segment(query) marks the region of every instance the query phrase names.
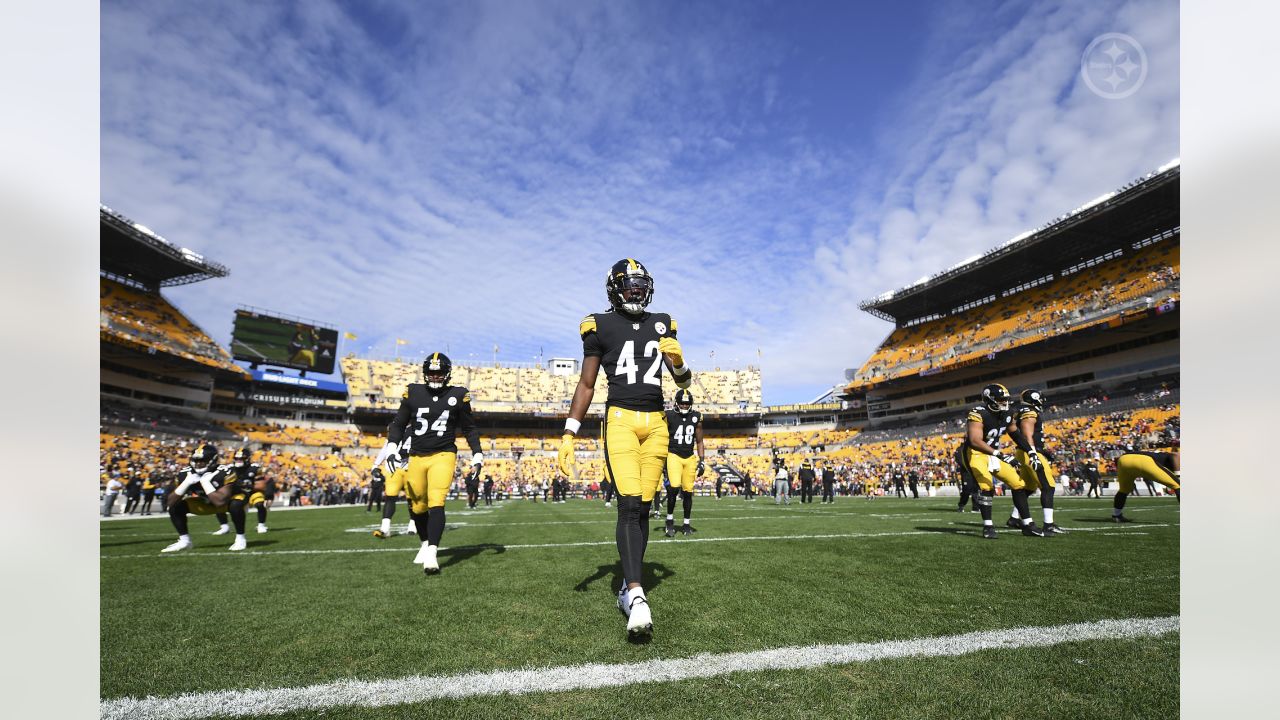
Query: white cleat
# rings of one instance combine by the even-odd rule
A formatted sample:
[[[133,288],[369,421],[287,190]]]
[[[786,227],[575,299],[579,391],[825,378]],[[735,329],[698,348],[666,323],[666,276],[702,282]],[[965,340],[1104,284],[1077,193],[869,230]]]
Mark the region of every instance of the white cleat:
[[[610,501],[606,501],[604,504],[604,507],[606,508],[610,508],[613,506],[612,505]]]
[[[219,529],[211,533],[213,535],[222,535],[230,533],[230,527],[227,525],[221,525]]]
[[[653,629],[651,611],[645,598],[637,597],[631,601],[627,627],[628,638],[633,641],[645,640],[651,637]]]
[[[403,534],[416,534],[416,526],[415,521],[411,520],[407,523],[406,529]]]
[[[268,532],[268,528],[266,524],[260,522],[257,526],[257,534],[263,534]]]
[[[413,560],[413,564],[418,565],[422,565],[426,559],[429,545],[423,543]]]
[[[230,551],[236,551],[245,550],[247,547],[247,542],[245,538],[239,535],[229,548]]]
[[[440,568],[437,559],[437,546],[428,545],[424,548],[425,554],[422,565],[423,565],[424,573],[429,575],[440,573]]]
[[[617,608],[626,615],[629,615],[630,611],[629,595],[625,586],[617,592]]]
[[[166,553],[178,552],[193,547],[193,543],[189,539],[181,538],[178,541],[162,549],[161,552]]]

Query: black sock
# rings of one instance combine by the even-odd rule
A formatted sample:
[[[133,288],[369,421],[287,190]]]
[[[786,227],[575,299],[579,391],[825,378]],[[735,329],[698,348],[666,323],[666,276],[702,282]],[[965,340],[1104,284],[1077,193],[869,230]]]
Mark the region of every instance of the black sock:
[[[693,503],[693,491],[682,490],[681,495],[683,507],[683,516],[685,520],[689,520],[691,516],[691,512]]]
[[[261,524],[265,525],[266,521],[268,507],[264,503],[258,505],[256,509],[257,509],[258,521]]]
[[[215,515],[218,522],[222,525],[227,525],[229,521],[227,513],[220,512]]]
[[[1042,486],[1041,493],[1040,502],[1041,508],[1053,510],[1054,502],[1055,488],[1046,484]]]
[[[624,577],[629,582],[640,583],[645,539],[647,528],[647,504],[642,503],[639,496],[619,496],[617,504],[618,512],[616,530],[616,540]]]
[[[413,521],[416,533],[421,541],[429,541],[429,514],[420,514],[413,512],[411,506],[409,510],[410,519]]]
[[[979,505],[981,516],[984,522],[984,526],[988,524],[992,519],[992,499],[994,496],[994,491],[982,491],[985,502],[981,502]]]
[[[1117,492],[1113,500],[1113,508],[1117,510],[1122,510],[1124,507],[1127,499],[1128,493],[1121,492]]]
[[[395,513],[396,499],[395,497],[386,497],[382,517],[385,519],[392,519]]]
[[[667,499],[667,515],[673,515],[677,501],[677,493],[669,491]]]
[[[246,518],[245,503],[243,500],[232,500],[229,506],[230,514],[235,527],[235,531],[237,535],[243,535],[245,531],[245,522]]]
[[[179,535],[184,535],[188,534],[187,506],[185,500],[179,500],[173,506],[169,508],[169,513],[172,523]]]
[[[445,508],[441,506],[429,508],[427,515],[426,529],[427,529],[426,539],[429,544],[439,546],[445,526]]]
[[[1019,513],[1019,517],[1024,520],[1031,519],[1028,500],[1029,491],[1025,490],[1012,490],[1012,497],[1013,503]]]
[[[1180,488],[1174,491],[1175,493],[1175,497],[1180,504]]]

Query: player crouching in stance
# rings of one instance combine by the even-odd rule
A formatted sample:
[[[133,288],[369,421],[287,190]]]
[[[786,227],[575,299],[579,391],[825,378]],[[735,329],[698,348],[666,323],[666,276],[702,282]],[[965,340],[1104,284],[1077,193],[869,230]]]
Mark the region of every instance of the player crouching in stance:
[[[1022,535],[1043,537],[1043,533],[1036,527],[1030,516],[1027,499],[1028,495],[1024,481],[1014,467],[1015,459],[1010,455],[1000,452],[996,446],[1001,438],[1011,427],[1013,419],[1010,409],[1011,395],[1005,386],[991,383],[982,390],[982,404],[973,407],[967,416],[966,445],[968,467],[979,489],[977,500],[983,521],[983,539],[997,539],[992,519],[992,499],[994,495],[994,480],[998,479],[1011,489],[1014,503],[1020,514]]]
[[[162,549],[163,553],[177,552],[191,548],[193,544],[189,535],[187,514],[210,515],[228,511],[227,503],[237,488],[230,466],[218,464],[219,453],[215,446],[205,443],[197,447],[193,452],[181,479],[166,496],[166,506],[172,523],[179,536],[176,542]],[[240,533],[230,550],[241,550],[245,548],[242,523]]]
[[[1044,397],[1038,390],[1028,389],[1022,391],[1014,425],[1010,429],[1010,436],[1016,445],[1015,458],[1018,464],[1018,472],[1026,487],[1028,496],[1039,490],[1044,521],[1043,533],[1046,537],[1065,534],[1065,530],[1054,522],[1054,498],[1056,483],[1050,464],[1053,458],[1044,447],[1042,421],[1044,409]],[[1016,505],[1007,524],[1011,527],[1020,528],[1022,518],[1021,511]]]
[[[647,511],[661,477],[668,452],[669,434],[663,407],[661,372],[664,361],[679,388],[688,388],[693,374],[685,366],[675,321],[668,315],[646,311],[654,290],[653,279],[643,265],[631,258],[614,263],[608,274],[605,287],[612,310],[585,316],[579,326],[584,358],[558,454],[558,469],[565,477],[572,478],[575,460],[575,437],[592,399],[598,373],[603,368],[608,381],[603,433],[606,476],[613,482],[618,496],[616,537],[623,573],[623,587],[618,594],[619,607],[628,614],[627,631],[630,640],[644,640],[652,635],[652,617],[648,599],[642,587],[642,565],[648,537]]]
[[[1180,504],[1180,455],[1176,453],[1136,452],[1127,452],[1117,459],[1117,479],[1119,487],[1113,501],[1113,521],[1119,523],[1132,522],[1122,512],[1128,496],[1134,489],[1135,481],[1139,478],[1148,479],[1161,484],[1174,491],[1176,497]]]
[[[675,397],[675,410],[666,412],[666,420],[670,437],[666,462],[666,470],[670,485],[668,492],[665,537],[674,537],[676,533],[674,525],[674,511],[678,495],[683,505],[682,535],[689,536],[695,531],[690,523],[694,491],[695,477],[700,477],[705,471],[705,450],[700,412],[693,410],[693,396],[688,389],[679,389]]]
[[[460,430],[472,451],[471,465],[478,471],[483,461],[479,433],[472,414],[469,389],[449,385],[452,363],[446,355],[437,352],[428,357],[423,366],[424,384],[410,384],[404,393],[397,413],[388,428],[388,442],[374,464],[379,465],[402,448],[407,449],[408,461],[403,473],[411,515],[422,546],[414,560],[428,575],[440,572],[437,555],[445,524],[445,500],[452,484],[457,461],[456,438]],[[387,479],[387,494],[393,493],[392,480]]]

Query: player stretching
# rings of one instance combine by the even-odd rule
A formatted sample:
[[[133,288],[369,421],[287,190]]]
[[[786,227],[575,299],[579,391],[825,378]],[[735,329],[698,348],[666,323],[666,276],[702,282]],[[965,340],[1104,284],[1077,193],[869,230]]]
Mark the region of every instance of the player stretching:
[[[1122,513],[1128,496],[1134,489],[1135,480],[1141,478],[1159,483],[1174,491],[1175,496],[1180,504],[1180,455],[1176,453],[1150,452],[1128,452],[1117,458],[1117,479],[1119,487],[1113,501],[1113,521],[1121,523],[1132,521]]]
[[[427,575],[440,572],[437,555],[445,524],[445,500],[452,484],[457,460],[456,437],[460,430],[472,451],[471,464],[478,473],[483,461],[480,439],[471,410],[469,391],[465,388],[450,386],[451,362],[446,355],[436,352],[423,363],[424,384],[410,384],[405,391],[398,411],[388,428],[388,441],[374,463],[380,465],[407,443],[408,462],[403,475],[409,503],[409,511],[421,543],[421,549],[413,561],[421,565]],[[391,478],[387,482],[387,494],[393,493]]]
[[[1006,453],[1002,453],[996,448],[999,440],[1011,426],[1013,419],[1009,409],[1011,397],[1007,389],[1002,384],[990,384],[981,392],[982,403],[970,410],[967,419],[966,440],[967,464],[979,489],[977,500],[983,521],[983,538],[996,539],[997,535],[992,522],[992,499],[994,495],[994,480],[998,479],[1011,489],[1014,503],[1020,514],[1022,535],[1043,537],[1043,533],[1034,525],[1029,512],[1025,484],[1013,465],[1015,459]]]
[[[172,523],[179,536],[178,541],[160,550],[165,553],[183,551],[193,546],[188,531],[187,514],[210,515],[228,511],[227,503],[236,486],[231,467],[218,464],[219,454],[217,448],[211,444],[206,443],[197,447],[190,456],[189,465],[184,472],[182,478],[165,497],[166,506]],[[230,550],[244,550],[245,544],[242,533]]]
[[[584,359],[558,455],[559,471],[572,479],[575,460],[575,437],[592,399],[598,373],[603,366],[608,383],[603,432],[606,475],[613,481],[618,498],[616,540],[623,571],[623,586],[618,595],[619,608],[628,614],[627,633],[632,640],[642,640],[652,635],[652,618],[648,599],[642,587],[642,565],[648,537],[647,511],[662,474],[668,450],[669,435],[663,409],[661,374],[664,361],[679,388],[688,388],[693,374],[684,364],[675,321],[667,314],[646,312],[655,287],[650,273],[633,258],[615,262],[606,278],[606,291],[612,310],[585,316],[580,325]]]
[[[686,389],[677,390],[675,398],[675,410],[665,413],[670,438],[666,463],[667,476],[670,483],[667,505],[665,536],[675,537],[674,514],[678,490],[683,506],[683,523],[681,531],[686,537],[696,531],[690,524],[695,476],[700,477],[705,469],[704,459],[705,455],[701,413],[693,410],[693,395]]]
[[[1038,390],[1026,389],[1020,394],[1020,405],[1016,413],[1016,423],[1009,434],[1017,447],[1015,458],[1019,464],[1018,471],[1028,490],[1028,494],[1040,490],[1040,502],[1044,518],[1043,533],[1047,537],[1066,533],[1063,529],[1054,522],[1054,497],[1056,485],[1054,475],[1050,467],[1051,455],[1044,449],[1042,419],[1044,408],[1044,397]],[[1015,506],[1007,524],[1011,527],[1021,527],[1020,510]]]

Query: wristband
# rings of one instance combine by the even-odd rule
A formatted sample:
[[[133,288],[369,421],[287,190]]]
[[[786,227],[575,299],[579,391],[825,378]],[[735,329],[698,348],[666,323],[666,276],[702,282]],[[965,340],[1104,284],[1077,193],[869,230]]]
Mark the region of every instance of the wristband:
[[[689,368],[683,364],[679,366],[673,366],[672,370],[673,374],[678,376],[683,375],[689,372]]]
[[[579,420],[570,417],[565,420],[565,432],[574,435],[579,431],[581,424]]]

